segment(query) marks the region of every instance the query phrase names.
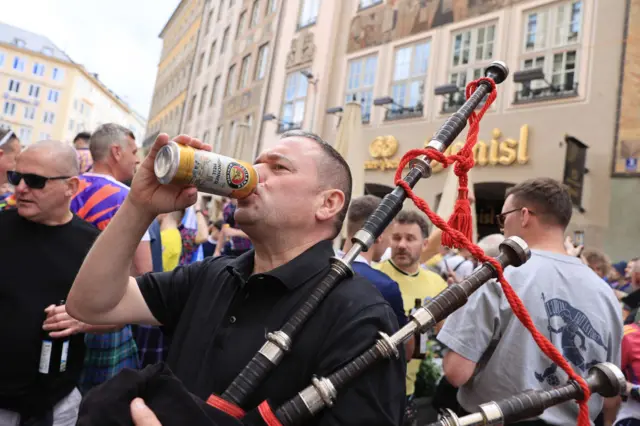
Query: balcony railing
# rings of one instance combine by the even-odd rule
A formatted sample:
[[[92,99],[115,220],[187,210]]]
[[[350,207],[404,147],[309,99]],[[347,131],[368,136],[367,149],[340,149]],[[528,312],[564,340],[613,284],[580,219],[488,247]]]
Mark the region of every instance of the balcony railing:
[[[277,133],[283,133],[290,130],[294,130],[301,129],[302,127],[302,123],[280,123],[278,126]]]
[[[514,104],[520,104],[552,100],[575,97],[578,96],[578,83],[573,84],[575,85],[552,86],[535,89],[524,87],[520,90],[515,92]]]
[[[466,101],[465,95],[465,91],[460,91],[460,92],[445,96],[445,100],[442,107],[441,112],[443,114],[448,114],[456,112]],[[484,105],[487,98],[486,96],[479,104],[476,108],[476,110],[481,109]]]
[[[422,103],[418,103],[415,107],[408,107],[396,108],[388,109],[385,114],[385,121],[389,121],[405,119],[412,118],[419,118],[423,117],[423,107]]]

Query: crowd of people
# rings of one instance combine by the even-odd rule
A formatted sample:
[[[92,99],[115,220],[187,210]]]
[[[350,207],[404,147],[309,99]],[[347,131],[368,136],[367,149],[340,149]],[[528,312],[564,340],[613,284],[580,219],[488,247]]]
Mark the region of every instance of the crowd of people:
[[[141,375],[146,367],[166,363],[188,392],[203,401],[223,392],[264,343],[266,332],[278,331],[329,271],[329,259],[351,249],[351,239],[382,201],[373,195],[352,198],[350,167],[332,146],[314,134],[294,130],[283,134],[279,143],[260,154],[254,164],[261,178],[256,192],[242,200],[224,199],[220,217],[212,218],[205,198],[194,188],[159,184],[153,172],[154,153],[170,139],[162,133],[142,162],[133,133],[118,124],[104,124],[91,133],[79,133],[72,144],[43,140],[23,148],[13,131],[0,129],[0,267],[3,274],[0,303],[12,326],[0,329],[6,349],[0,354],[0,425],[63,426],[127,418],[148,414],[137,426],[159,426],[153,410],[154,400],[136,400],[130,411],[104,410],[111,382],[132,389],[150,377]],[[486,236],[477,243],[488,255],[497,256],[501,241],[515,235],[526,241],[533,255],[522,267],[506,269],[505,276],[525,304],[538,330],[546,335],[581,376],[597,363],[610,362],[622,367],[629,384],[621,397],[604,399],[595,394],[588,402],[593,424],[623,426],[640,424],[640,263],[637,258],[613,264],[603,252],[575,245],[565,234],[574,210],[565,187],[551,178],[537,178],[518,183],[508,191],[498,222],[503,233]],[[443,349],[437,366],[441,372],[430,400],[434,409],[448,408],[461,415],[475,411],[480,403],[502,399],[528,389],[555,386],[568,377],[543,354],[511,310],[498,283],[492,280],[473,294],[465,305],[428,332],[406,341],[398,359],[385,360],[341,390],[335,405],[314,418],[313,424],[415,425],[420,373],[435,342]],[[446,288],[470,276],[480,266],[468,250],[443,247],[441,232],[420,212],[405,207],[367,252],[362,252],[351,265],[355,274],[333,289],[294,341],[290,352],[242,408],[251,413],[265,399],[276,408],[305,388],[316,375],[325,377],[365,351],[382,331],[390,335],[407,323],[410,313]],[[571,403],[552,407],[521,425],[575,425],[578,405]],[[63,365],[42,369],[43,340],[63,339],[69,348]],[[173,139],[201,150],[211,148],[188,136]],[[339,250],[334,244],[344,225],[348,236]],[[121,374],[123,370],[136,372],[131,381]]]

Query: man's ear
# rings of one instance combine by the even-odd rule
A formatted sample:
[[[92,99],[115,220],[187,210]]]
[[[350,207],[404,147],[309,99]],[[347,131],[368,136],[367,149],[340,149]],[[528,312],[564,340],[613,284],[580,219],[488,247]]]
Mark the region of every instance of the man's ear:
[[[67,188],[65,191],[65,196],[69,197],[73,197],[78,191],[79,187],[79,181],[78,177],[72,177],[67,180]]]
[[[316,218],[321,221],[325,221],[330,219],[337,215],[342,209],[345,203],[345,196],[343,192],[336,189],[323,191],[320,195],[321,199],[321,203],[316,212]]]
[[[110,148],[111,155],[115,158],[113,159],[119,160],[122,154],[122,150],[119,144],[112,144]]]

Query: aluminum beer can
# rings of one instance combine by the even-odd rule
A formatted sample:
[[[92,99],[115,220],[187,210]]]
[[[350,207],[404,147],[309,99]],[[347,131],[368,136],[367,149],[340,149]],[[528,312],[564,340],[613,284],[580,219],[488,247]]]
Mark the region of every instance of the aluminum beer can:
[[[155,159],[154,168],[155,175],[161,184],[191,185],[197,186],[198,191],[237,199],[241,199],[250,195],[255,189],[259,180],[258,173],[251,164],[204,150],[200,150],[171,141],[160,149]]]

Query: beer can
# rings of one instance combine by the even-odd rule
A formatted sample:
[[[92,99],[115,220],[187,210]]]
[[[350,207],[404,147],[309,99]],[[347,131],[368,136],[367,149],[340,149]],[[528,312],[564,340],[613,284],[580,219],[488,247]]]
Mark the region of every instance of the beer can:
[[[163,146],[156,155],[154,166],[155,174],[161,184],[192,185],[196,186],[198,191],[237,199],[241,199],[250,195],[255,189],[259,180],[258,173],[251,164],[218,154],[184,145],[172,141],[167,145]]]

